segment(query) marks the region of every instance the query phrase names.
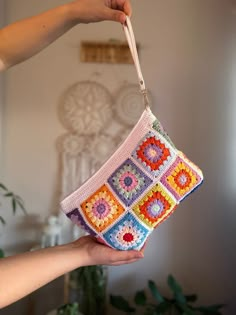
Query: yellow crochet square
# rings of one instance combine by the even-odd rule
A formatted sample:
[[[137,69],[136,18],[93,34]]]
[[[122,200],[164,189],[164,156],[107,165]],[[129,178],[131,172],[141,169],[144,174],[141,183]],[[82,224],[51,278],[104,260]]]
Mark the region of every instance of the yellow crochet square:
[[[177,157],[176,161],[173,164],[166,172],[161,178],[160,181],[175,198],[177,201],[181,201],[199,185],[202,181],[202,179],[197,172],[193,167],[183,155]]]
[[[167,177],[167,180],[170,186],[172,186],[177,193],[181,196],[182,196],[189,192],[194,186],[197,182],[197,179],[193,172],[184,163],[179,163],[174,169],[171,174]],[[181,181],[183,177],[185,181],[183,184]]]
[[[164,188],[161,185],[157,184],[138,202],[138,204],[133,207],[133,210],[139,218],[149,226],[154,228],[166,218],[175,208],[177,204]]]

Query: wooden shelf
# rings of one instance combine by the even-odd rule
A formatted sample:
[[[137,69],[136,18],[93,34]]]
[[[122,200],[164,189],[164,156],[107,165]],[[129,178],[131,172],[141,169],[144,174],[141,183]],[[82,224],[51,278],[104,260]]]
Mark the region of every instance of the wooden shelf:
[[[80,62],[98,63],[121,64],[132,64],[133,60],[127,42],[113,41],[107,41],[103,42],[99,41],[82,41],[80,47]]]

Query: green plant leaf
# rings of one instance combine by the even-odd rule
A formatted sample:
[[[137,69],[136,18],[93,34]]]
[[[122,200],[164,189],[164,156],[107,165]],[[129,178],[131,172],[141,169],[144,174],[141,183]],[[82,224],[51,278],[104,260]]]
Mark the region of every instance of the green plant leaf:
[[[183,314],[184,315],[196,315],[196,312],[191,308],[186,305],[180,305],[181,310],[182,308]]]
[[[182,294],[182,289],[181,287],[176,280],[172,275],[169,275],[167,281],[170,288],[173,292],[173,293],[177,293],[181,292]]]
[[[5,197],[13,197],[13,193],[11,192],[7,192],[9,193],[5,193],[4,196]]]
[[[0,221],[4,226],[6,223],[6,221],[2,218],[4,217],[0,216]]]
[[[17,205],[24,213],[25,214],[27,214],[26,209],[25,209],[23,201],[21,199],[17,199],[18,196],[15,196],[15,200]]]
[[[127,300],[126,300],[121,296],[116,296],[110,295],[110,302],[113,307],[115,307],[115,308],[128,313],[132,313],[136,311],[136,309],[130,306]]]
[[[6,191],[7,191],[7,189],[1,182],[0,184],[0,188]]]
[[[4,252],[0,247],[0,259],[5,257]]]
[[[17,213],[16,212],[16,201],[13,197],[12,200],[12,206],[13,214]]]
[[[146,299],[147,301],[146,295],[144,290],[136,292],[134,300],[137,305],[146,305]]]
[[[171,310],[172,306],[172,304],[166,301],[165,301],[161,303],[155,308],[156,313],[159,314],[164,314],[168,311]]]
[[[170,288],[174,294],[174,296],[177,302],[181,304],[186,304],[187,302],[185,296],[183,294],[181,286],[179,284],[172,275],[169,275],[167,281]]]
[[[194,307],[194,310],[201,312],[204,314],[210,314],[218,315],[222,314],[218,311],[222,308],[226,306],[223,304],[216,304],[218,305],[202,306]]]
[[[196,302],[198,298],[199,297],[195,294],[191,294],[193,295],[185,295],[186,301],[189,302]]]
[[[153,297],[154,297],[156,301],[160,303],[165,301],[164,297],[161,295],[154,281],[150,280],[148,282],[148,286],[151,292]]]
[[[65,304],[61,306],[57,309],[57,314],[60,315],[79,315],[79,312],[78,303],[67,303],[69,304]]]
[[[18,195],[14,195],[15,199],[18,201],[23,204],[24,203],[23,199],[19,196]]]

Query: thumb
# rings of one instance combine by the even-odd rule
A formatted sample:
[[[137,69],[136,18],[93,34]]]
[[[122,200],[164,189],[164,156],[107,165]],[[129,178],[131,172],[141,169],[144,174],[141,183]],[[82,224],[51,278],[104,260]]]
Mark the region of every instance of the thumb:
[[[124,24],[126,20],[126,16],[124,12],[119,10],[115,10],[110,8],[105,8],[105,13],[107,21],[108,20],[119,22],[123,24]]]

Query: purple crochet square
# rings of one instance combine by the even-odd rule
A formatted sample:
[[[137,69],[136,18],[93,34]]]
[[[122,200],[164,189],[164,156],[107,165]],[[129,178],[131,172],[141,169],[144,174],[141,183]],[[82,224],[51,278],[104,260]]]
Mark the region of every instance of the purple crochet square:
[[[143,171],[133,163],[131,159],[128,159],[120,165],[116,170],[108,179],[108,183],[115,193],[125,205],[125,206],[129,206],[148,188],[153,181],[146,175],[145,175]]]
[[[77,208],[66,214],[69,219],[75,224],[78,225],[87,231],[90,235],[95,236],[96,236],[96,234],[88,225],[85,221],[83,217],[79,211],[78,208]]]

